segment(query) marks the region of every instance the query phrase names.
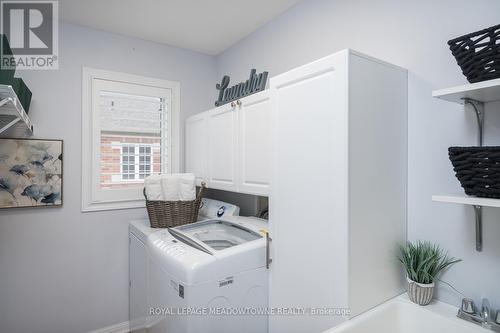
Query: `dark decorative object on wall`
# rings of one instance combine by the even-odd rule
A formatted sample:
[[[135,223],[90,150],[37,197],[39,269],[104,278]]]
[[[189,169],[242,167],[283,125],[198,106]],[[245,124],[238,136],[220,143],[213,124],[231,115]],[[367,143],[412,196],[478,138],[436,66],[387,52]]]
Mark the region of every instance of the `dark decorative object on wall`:
[[[15,72],[15,68],[9,67],[5,68],[4,64],[6,60],[12,58],[13,54],[8,41],[4,34],[0,34],[1,42],[1,46],[0,51],[2,52],[0,55],[0,84],[10,85],[16,94],[24,109],[26,113],[28,113],[32,97],[32,93],[25,83],[22,79],[18,77],[14,77]]]
[[[2,52],[0,55],[0,84],[9,84],[11,83],[15,73],[15,68],[12,68],[4,66],[2,59],[6,59],[7,60],[12,58],[13,54],[6,36],[4,34],[0,34],[1,42],[1,46],[0,51]]]
[[[492,27],[449,40],[448,44],[452,52],[468,81],[471,83],[500,78],[500,24]]]
[[[220,106],[243,97],[259,92],[264,90],[267,82],[268,72],[265,71],[259,74],[256,74],[256,69],[252,69],[250,73],[249,79],[245,81],[228,88],[230,81],[230,76],[223,76],[221,83],[216,85],[216,89],[219,90],[218,100],[215,102],[215,106]]]
[[[25,82],[20,78],[15,77],[10,85],[11,85],[26,113],[28,113],[32,97],[32,93],[30,89],[26,86]]]
[[[500,146],[489,146],[487,147],[449,147],[449,157],[457,177],[465,191],[467,195],[492,198],[500,198]]]
[[[62,206],[63,144],[62,140],[16,139],[0,139],[0,208],[36,207],[49,206]]]

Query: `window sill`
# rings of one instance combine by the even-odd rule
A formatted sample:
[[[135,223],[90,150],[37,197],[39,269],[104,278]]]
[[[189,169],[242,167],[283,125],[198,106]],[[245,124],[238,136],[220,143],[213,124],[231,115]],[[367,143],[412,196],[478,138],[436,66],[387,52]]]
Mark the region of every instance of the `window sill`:
[[[144,198],[139,200],[129,200],[125,201],[107,202],[82,202],[81,212],[85,213],[86,212],[106,211],[111,210],[135,209],[140,208],[145,208],[145,202]]]

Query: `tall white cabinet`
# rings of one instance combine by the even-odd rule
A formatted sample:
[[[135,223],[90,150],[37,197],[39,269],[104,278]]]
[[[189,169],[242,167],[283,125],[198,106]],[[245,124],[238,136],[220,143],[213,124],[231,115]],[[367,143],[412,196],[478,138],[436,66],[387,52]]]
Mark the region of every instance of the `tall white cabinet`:
[[[407,124],[407,72],[403,69],[351,51],[345,50],[272,78],[269,82],[273,107],[273,129],[272,186],[270,196],[270,226],[272,263],[270,267],[270,308],[333,309],[348,308],[356,315],[402,292],[404,288],[402,272],[395,258],[397,245],[406,242]],[[269,316],[270,333],[320,333],[348,318],[332,315],[306,315],[300,316]]]
[[[271,173],[271,119],[272,111],[270,105],[269,91],[265,91],[199,114],[194,115],[186,120],[186,172],[191,172],[195,174],[198,185],[203,181],[211,188],[244,193],[267,196],[269,192]]]

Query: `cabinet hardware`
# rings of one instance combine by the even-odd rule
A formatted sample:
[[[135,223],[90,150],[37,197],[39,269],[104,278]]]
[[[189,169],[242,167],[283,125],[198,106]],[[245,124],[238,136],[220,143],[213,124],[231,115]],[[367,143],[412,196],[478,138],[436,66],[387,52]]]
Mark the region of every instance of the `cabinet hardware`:
[[[266,232],[266,269],[269,269],[270,265],[272,262],[272,258],[270,258],[270,243],[272,240],[273,239],[269,236],[269,232]]]

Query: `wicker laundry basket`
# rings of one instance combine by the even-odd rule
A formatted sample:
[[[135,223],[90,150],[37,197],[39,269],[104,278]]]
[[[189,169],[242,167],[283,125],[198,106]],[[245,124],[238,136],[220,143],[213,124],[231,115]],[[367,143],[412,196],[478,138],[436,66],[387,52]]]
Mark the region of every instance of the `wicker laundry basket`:
[[[196,199],[191,201],[170,201],[148,200],[145,189],[142,191],[146,199],[146,206],[150,221],[151,228],[168,228],[196,222],[202,198],[206,188],[206,184],[202,183],[198,193]]]

